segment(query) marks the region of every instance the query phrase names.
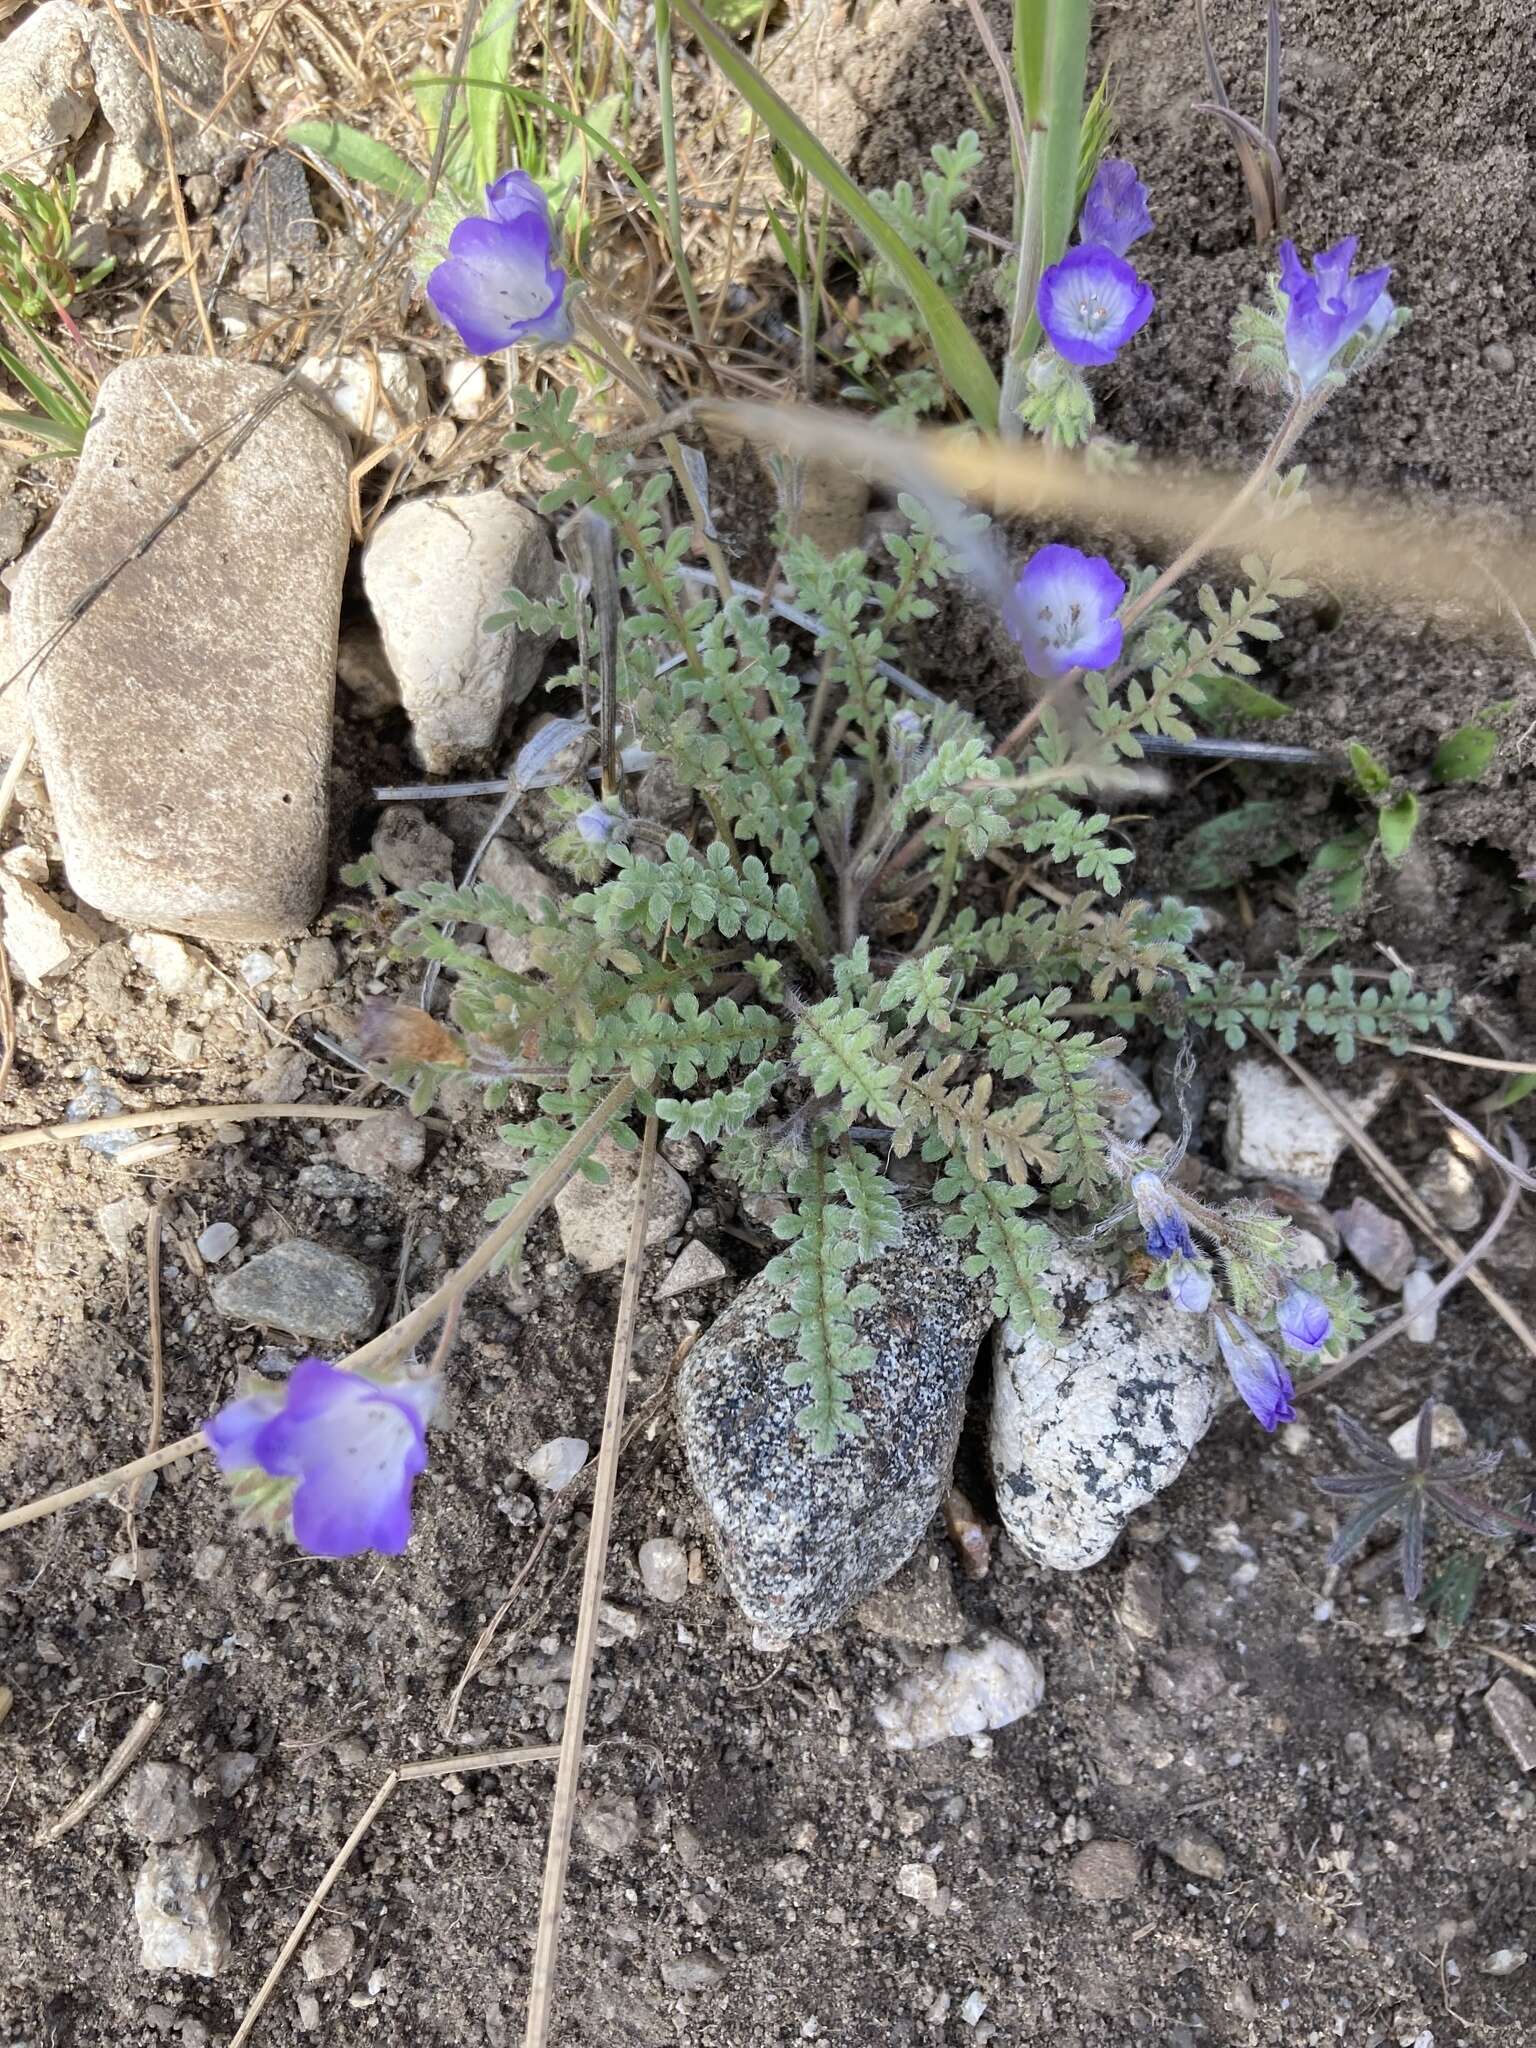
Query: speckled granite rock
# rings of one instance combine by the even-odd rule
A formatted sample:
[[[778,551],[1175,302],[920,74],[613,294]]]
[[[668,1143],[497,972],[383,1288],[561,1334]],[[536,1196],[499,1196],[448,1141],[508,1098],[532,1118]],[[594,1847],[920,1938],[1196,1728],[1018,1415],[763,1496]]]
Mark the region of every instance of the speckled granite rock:
[[[1176,1478],[1215,1412],[1215,1377],[1202,1355],[1204,1323],[1118,1282],[1104,1258],[1083,1258],[1063,1246],[1045,1275],[1062,1326],[1055,1340],[1005,1324],[998,1329],[990,1449],[999,1509],[1007,1533],[1033,1559],[1061,1570],[1083,1570],[1105,1557],[1130,1516]]]
[[[963,1275],[960,1247],[943,1237],[932,1210],[907,1214],[904,1241],[850,1275],[877,1288],[881,1301],[856,1319],[860,1338],[875,1347],[875,1362],[854,1382],[864,1435],[842,1438],[830,1456],[814,1457],[795,1423],[805,1392],[784,1383],[794,1345],[767,1333],[768,1320],[786,1306],[783,1290],[759,1276],[691,1353],[679,1376],[678,1409],[691,1477],[709,1513],[724,1575],[743,1613],[763,1631],[785,1639],[826,1628],[893,1574],[913,1553],[947,1483],[978,1343],[991,1317],[989,1289]]]

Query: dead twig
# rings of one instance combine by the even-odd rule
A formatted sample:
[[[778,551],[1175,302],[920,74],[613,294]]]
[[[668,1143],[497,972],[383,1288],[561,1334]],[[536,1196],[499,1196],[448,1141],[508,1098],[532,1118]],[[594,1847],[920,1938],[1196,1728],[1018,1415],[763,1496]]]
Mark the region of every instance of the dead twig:
[[[390,1771],[327,1868],[283,1944],[230,2041],[229,2048],[244,2048],[310,1926],[356,1851],[400,1785],[463,1771],[505,1768],[552,1760],[559,1752],[551,1745],[443,1756],[400,1765]]]
[[[58,1840],[86,1817],[114,1786],[146,1745],[163,1715],[163,1704],[152,1700],[141,1712],[107,1762],[97,1779],[60,1815],[34,1837],[34,1846],[46,1846]]]
[[[1410,1322],[1438,1306],[1492,1248],[1508,1222],[1520,1195],[1519,1183],[1510,1181],[1500,1206],[1491,1223],[1470,1249],[1461,1257],[1427,1297],[1371,1335],[1368,1339],[1320,1373],[1310,1377],[1296,1388],[1297,1394],[1309,1396],[1368,1358],[1405,1330]]]
[[[161,1447],[164,1415],[163,1323],[160,1288],[164,1203],[155,1202],[146,1225],[146,1250],[150,1392],[150,1417],[146,1454],[153,1455]],[[134,1518],[142,1493],[142,1479],[131,1482],[126,1496],[130,1547],[133,1547]]]
[[[94,1119],[71,1120],[0,1133],[0,1154],[41,1144],[77,1142],[93,1135],[160,1126],[176,1128],[206,1123],[233,1123],[266,1119],[335,1120],[356,1121],[398,1113],[390,1107],[338,1104],[262,1102],[257,1103],[201,1104],[127,1112]],[[445,1129],[441,1121],[427,1120],[430,1128]]]
[[[524,2042],[526,2048],[544,2048],[552,2019],[561,1917],[605,1569],[610,1530],[657,1143],[657,1121],[654,1111],[646,1121],[611,1361],[602,1439],[599,1451],[583,1583],[549,1833]]]
[[[555,1494],[537,1538],[502,1602],[480,1632],[453,1692],[441,1726],[445,1735],[453,1732],[464,1691],[484,1664],[518,1598],[539,1563],[557,1527],[587,1489],[597,1473],[597,1462],[590,1460]],[[655,1396],[627,1426],[620,1447],[620,1456],[643,1434],[666,1405],[677,1372],[698,1339],[699,1331],[693,1331],[680,1342]]]
[[[14,1065],[17,1035],[14,997],[3,939],[3,912],[0,912],[0,1031],[4,1042],[0,1052],[0,1097],[4,1094]],[[4,828],[17,788],[29,762],[33,747],[33,733],[29,722],[0,783],[0,832]]]
[[[1318,1083],[1299,1063],[1282,1051],[1269,1032],[1256,1025],[1251,1027],[1256,1038],[1272,1053],[1337,1124],[1389,1197],[1454,1264],[1462,1258],[1462,1247],[1446,1234],[1398,1169],[1331,1092]],[[1536,1359],[1536,1338],[1517,1310],[1474,1263],[1465,1274],[1531,1355]]]
[[[195,1454],[206,1445],[200,1430],[131,1461],[124,1465],[0,1514],[0,1533],[7,1532],[78,1504],[109,1495],[118,1488]]]

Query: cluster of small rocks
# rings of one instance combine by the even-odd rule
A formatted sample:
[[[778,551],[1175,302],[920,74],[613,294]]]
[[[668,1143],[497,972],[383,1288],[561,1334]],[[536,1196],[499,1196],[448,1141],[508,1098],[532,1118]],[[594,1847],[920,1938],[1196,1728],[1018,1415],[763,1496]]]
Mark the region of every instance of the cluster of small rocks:
[[[151,1762],[140,1765],[130,1779],[123,1799],[123,1817],[129,1831],[148,1846],[132,1898],[140,1936],[142,1966],[149,1971],[170,1971],[207,1978],[217,1976],[231,1958],[231,1929],[208,1833],[214,1816],[184,1766]]]

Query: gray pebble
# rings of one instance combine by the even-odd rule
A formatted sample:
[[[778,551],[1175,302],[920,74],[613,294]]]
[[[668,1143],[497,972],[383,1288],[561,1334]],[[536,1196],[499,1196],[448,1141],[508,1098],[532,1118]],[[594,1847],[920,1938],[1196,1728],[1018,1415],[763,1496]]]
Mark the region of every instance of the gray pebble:
[[[212,1818],[208,1807],[194,1792],[191,1774],[181,1765],[150,1761],[139,1766],[130,1779],[124,1795],[123,1814],[126,1825],[141,1840],[158,1846],[178,1841],[202,1831]]]
[[[291,1239],[267,1252],[261,1253],[233,1272],[217,1275],[210,1284],[211,1296],[220,1312],[234,1320],[277,1329],[300,1338],[328,1344],[372,1331],[382,1308],[384,1289],[379,1277],[350,1256],[304,1239]]]
[[[227,1255],[239,1241],[239,1233],[236,1227],[226,1221],[216,1221],[203,1230],[196,1240],[197,1249],[201,1257],[209,1263],[216,1263]]]

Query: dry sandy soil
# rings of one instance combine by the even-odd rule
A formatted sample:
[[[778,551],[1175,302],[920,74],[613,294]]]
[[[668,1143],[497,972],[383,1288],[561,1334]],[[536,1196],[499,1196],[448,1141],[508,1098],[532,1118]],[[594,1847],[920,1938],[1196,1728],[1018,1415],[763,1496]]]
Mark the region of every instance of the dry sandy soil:
[[[1519,2043],[1536,2033],[1536,1967],[1486,1975],[1494,1951],[1536,1948],[1535,1798],[1481,1703],[1501,1649],[1536,1660],[1536,1592],[1518,1551],[1492,1563],[1461,1638],[1401,1637],[1379,1561],[1324,1589],[1329,1516],[1308,1481],[1337,1463],[1321,1416],[1280,1445],[1229,1413],[1177,1484],[1104,1565],[1080,1578],[1043,1574],[1004,1547],[984,1583],[962,1582],[936,1528],[929,1547],[968,1620],[1029,1642],[1047,1670],[1046,1703],[979,1755],[957,1742],[914,1756],[885,1752],[867,1708],[917,1652],[853,1625],[764,1658],[708,1571],[676,1610],[646,1598],[634,1554],[648,1535],[704,1538],[665,1416],[625,1462],[609,1590],[620,1610],[602,1653],[566,1918],[559,2040],[569,2045],[995,2042],[1073,2048]],[[413,1547],[401,1563],[309,1561],[234,1523],[209,1469],[174,1468],[136,1515],[137,1575],[121,1511],[100,1503],[0,1540],[0,1676],[15,1698],[0,1736],[0,2043],[54,2048],[225,2042],[304,1900],[392,1761],[451,1748],[545,1740],[560,1727],[584,1517],[565,1520],[448,1743],[438,1724],[470,1643],[530,1552],[538,1503],[520,1460],[552,1435],[596,1436],[616,1288],[576,1273],[547,1223],[533,1233],[525,1292],[488,1285],[467,1309]],[[1322,474],[1526,514],[1536,442],[1530,107],[1536,28],[1525,0],[1379,0],[1348,9],[1287,4],[1283,134],[1295,230],[1306,245],[1356,230],[1418,316],[1387,365],[1326,415],[1306,452]],[[117,1259],[94,1219],[124,1192],[165,1199],[167,1434],[193,1429],[262,1345],[220,1321],[188,1244],[216,1216],[257,1242],[313,1234],[421,1290],[473,1247],[484,1203],[506,1177],[488,1122],[459,1120],[412,1183],[327,1202],[298,1189],[297,1169],[331,1154],[321,1125],[187,1133],[174,1155],[131,1170],[84,1151],[11,1154],[0,1172],[0,1494],[14,1502],[135,1455],[144,1435],[147,1308],[141,1237]],[[257,2041],[476,2045],[519,2040],[551,1785],[545,1766],[407,1786],[378,1822],[324,1913],[357,1935],[345,1969],[310,1986],[295,1966],[261,2021]],[[1124,149],[1150,182],[1159,228],[1144,254],[1161,312],[1132,358],[1105,379],[1107,425],[1159,453],[1234,457],[1261,440],[1261,408],[1228,381],[1225,319],[1260,274],[1238,173],[1221,130],[1188,108],[1202,91],[1189,9],[1107,4],[1097,54],[1114,62]],[[7,1124],[56,1118],[94,1065],[127,1104],[249,1098],[289,1081],[328,1101],[348,1083],[269,1028],[344,1027],[377,968],[367,942],[338,930],[344,968],[317,1000],[268,985],[265,1017],[221,982],[197,1029],[112,943],[45,1002],[29,996]],[[1529,738],[1485,784],[1428,801],[1422,858],[1372,910],[1368,935],[1483,1001],[1529,1052],[1536,966],[1515,873],[1534,859]],[[1506,650],[1323,600],[1303,612],[1271,678],[1306,738],[1360,734],[1406,771],[1478,703],[1514,696],[1520,733],[1536,719],[1533,671]],[[151,1753],[206,1779],[234,1958],[211,1983],[141,1971],[130,1896],[141,1857],[114,1795],[59,1843],[33,1846],[151,1699],[166,1707]],[[827,30],[826,70],[851,90],[854,167],[867,184],[915,171],[918,154],[970,122],[989,81],[962,10],[901,0],[862,30]],[[1532,1359],[1465,1289],[1430,1352],[1390,1347],[1350,1389],[1356,1411],[1395,1424],[1431,1389],[1452,1399],[1476,1441],[1512,1443],[1510,1499],[1529,1483]],[[409,772],[400,728],[338,722],[337,860],[368,843],[367,786]],[[658,1393],[684,1324],[724,1306],[726,1287],[641,1311],[636,1403]],[[1184,788],[1137,842],[1155,880],[1166,843],[1240,790],[1231,773]],[[911,651],[925,680],[987,702],[986,643],[948,638]],[[1255,8],[1212,11],[1238,105],[1257,101]],[[1429,1154],[1438,1122],[1407,1082],[1383,1137],[1407,1173]],[[1078,1849],[1092,1837],[1134,1845],[1124,1897],[1085,1898]],[[1323,779],[1298,774],[1280,786],[1314,844],[1348,815]],[[1245,942],[1259,965],[1294,927],[1260,882]],[[1497,1277],[1530,1313],[1529,1223]],[[1141,1635],[1121,1615],[1131,1568],[1162,1609]],[[1210,1048],[1207,1147],[1221,1127],[1223,1055]],[[930,1903],[903,1896],[897,1872],[921,1861],[938,1881]],[[985,1503],[976,1415],[961,1466]],[[986,224],[1006,229],[1001,181],[984,190]],[[724,1234],[712,1240],[741,1274],[753,1253]],[[46,813],[24,809],[24,832],[47,851]],[[1346,1164],[1335,1197],[1369,1189]]]

